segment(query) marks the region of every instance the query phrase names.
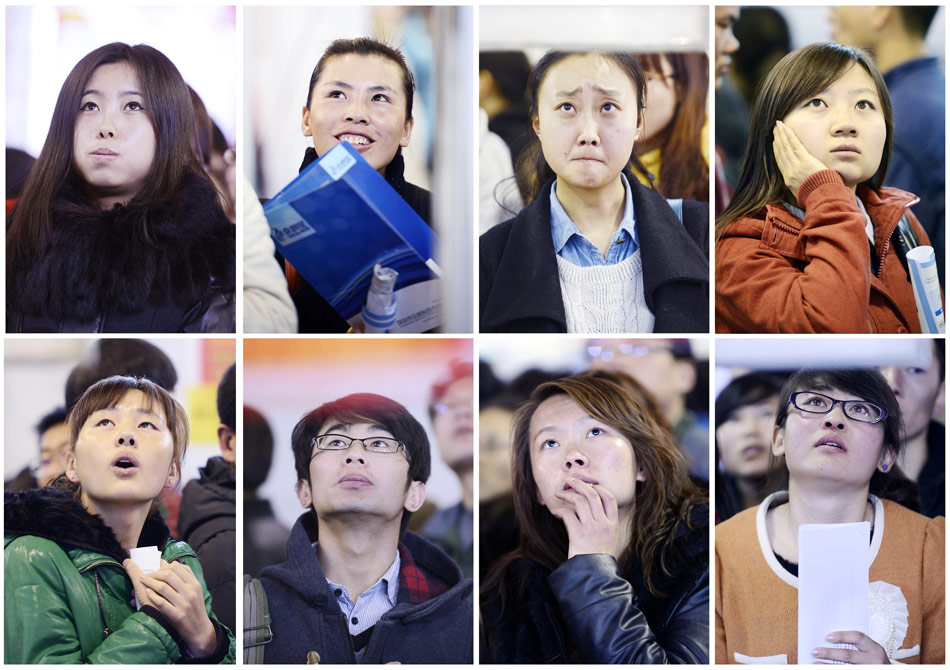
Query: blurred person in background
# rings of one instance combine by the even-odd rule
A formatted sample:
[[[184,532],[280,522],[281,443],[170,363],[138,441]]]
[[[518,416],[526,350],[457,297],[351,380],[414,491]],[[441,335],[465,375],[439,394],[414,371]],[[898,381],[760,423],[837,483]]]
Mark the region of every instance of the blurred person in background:
[[[646,107],[643,114],[643,132],[637,142],[637,149],[644,167],[653,176],[655,189],[666,198],[680,198],[704,202],[709,201],[708,119],[706,109],[708,85],[708,58],[702,53],[638,54],[646,79]],[[650,181],[643,175],[636,174],[647,187]]]
[[[69,437],[65,408],[59,407],[42,417],[36,427],[39,440],[39,456],[36,462],[25,467],[16,475],[4,483],[4,491],[14,491],[46,486],[65,470],[67,452],[69,445]]]
[[[690,473],[704,484],[709,480],[708,450],[708,417],[705,424],[698,415],[687,407],[687,397],[697,384],[697,362],[693,359],[689,341],[684,339],[595,339],[587,342],[586,351],[591,369],[623,373],[630,376],[650,392],[658,407],[672,427],[675,438],[688,456]]]
[[[485,111],[488,118],[488,130],[502,137],[509,149],[512,160],[516,162],[522,151],[530,144],[529,132],[531,127],[526,97],[531,66],[524,51],[515,51],[480,51],[479,56],[479,107]]]
[[[769,471],[773,422],[782,380],[771,374],[754,372],[735,377],[720,393],[715,402],[715,439],[717,464],[716,479],[716,523],[721,522],[750,507],[758,505],[767,495],[767,475]]]
[[[922,514],[932,517],[945,516],[945,460],[946,426],[937,419],[943,415],[945,408],[945,342],[941,340],[931,340],[932,354],[929,364],[920,366],[884,366],[881,371],[891,387],[900,405],[904,423],[903,446],[898,463],[905,476],[918,483]]]
[[[642,134],[646,81],[638,61],[630,53],[567,52],[550,51],[536,63],[529,79],[528,96],[531,122],[535,137],[519,158],[515,170],[527,205],[515,218],[492,228],[480,237],[480,331],[485,332],[706,332],[708,328],[708,205],[691,201],[668,201],[636,180],[633,170],[647,175],[636,149],[636,139]]]
[[[933,243],[941,285],[944,281],[945,235],[945,77],[936,56],[929,54],[925,46],[925,38],[939,6],[837,6],[831,8],[830,17],[833,38],[837,42],[865,49],[871,54],[884,79],[893,105],[894,127],[894,147],[885,184],[913,193],[921,199],[911,208]]]
[[[196,552],[204,570],[207,587],[213,599],[217,616],[231,630],[235,630],[236,528],[235,466],[236,460],[236,418],[235,363],[223,375],[217,390],[217,407],[220,423],[217,430],[220,456],[211,457],[199,471],[199,479],[189,481],[182,493],[178,523],[182,537]]]
[[[242,456],[244,463],[243,502],[244,518],[243,552],[244,562],[244,573],[257,578],[262,568],[286,561],[286,545],[291,531],[278,521],[268,500],[258,496],[258,489],[266,480],[272,464],[274,438],[269,424],[263,415],[252,407],[244,406],[244,432],[242,446]]]
[[[714,50],[715,56],[714,69],[717,111],[719,107],[719,98],[718,93],[729,70],[732,60],[732,55],[738,50],[740,45],[733,31],[734,26],[739,16],[739,6],[715,6],[714,11]],[[715,156],[715,215],[718,216],[725,208],[731,198],[732,188],[727,178],[717,139],[717,144]],[[717,113],[716,135],[718,139],[720,129],[721,115]]]

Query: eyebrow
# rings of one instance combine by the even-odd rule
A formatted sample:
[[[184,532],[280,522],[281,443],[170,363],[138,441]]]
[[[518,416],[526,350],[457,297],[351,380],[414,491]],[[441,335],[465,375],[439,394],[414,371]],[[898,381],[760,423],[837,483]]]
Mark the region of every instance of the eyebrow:
[[[324,430],[321,434],[325,434],[334,433],[339,430],[346,430],[352,427],[353,424],[335,423]],[[385,427],[378,424],[370,424],[370,430],[377,431],[390,432]]]
[[[555,432],[562,429],[560,425],[549,425],[538,430],[533,436],[532,441],[536,440],[542,433],[549,432]],[[599,421],[592,416],[588,414],[577,420],[574,424],[574,426],[591,421]]]
[[[325,82],[325,86],[340,88],[344,88],[349,90],[353,90],[354,86],[345,81],[337,80]],[[397,91],[391,87],[380,84],[376,84],[368,87],[368,91],[385,91],[395,93]]]
[[[595,84],[591,86],[595,91],[604,95],[615,97],[620,95],[619,90],[607,89],[603,88]],[[578,87],[570,91],[560,91],[556,93],[556,97],[571,97],[579,93],[582,87]]]
[[[137,90],[126,90],[118,92],[120,97],[127,96],[131,96],[135,95],[142,96],[141,92]],[[82,95],[83,97],[87,95],[104,95],[101,91],[94,89],[90,89],[85,91]]]

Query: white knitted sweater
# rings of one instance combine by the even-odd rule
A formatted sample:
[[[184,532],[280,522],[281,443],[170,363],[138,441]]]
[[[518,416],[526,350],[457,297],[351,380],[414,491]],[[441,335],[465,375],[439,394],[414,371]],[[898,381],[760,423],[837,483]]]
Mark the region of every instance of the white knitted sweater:
[[[640,249],[623,261],[610,265],[586,267],[577,266],[556,255],[563,303],[565,311],[567,332],[574,333],[609,334],[614,333],[649,333],[653,331],[654,316],[645,303]]]

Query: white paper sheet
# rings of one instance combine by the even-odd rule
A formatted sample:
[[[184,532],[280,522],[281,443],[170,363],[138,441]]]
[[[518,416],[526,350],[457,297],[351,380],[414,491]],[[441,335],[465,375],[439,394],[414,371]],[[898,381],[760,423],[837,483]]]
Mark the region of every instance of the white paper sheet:
[[[851,630],[868,633],[868,589],[870,554],[870,522],[839,524],[808,524],[799,526],[798,646],[798,663],[811,663],[814,659],[812,652],[815,647],[832,647],[824,637],[831,632]]]

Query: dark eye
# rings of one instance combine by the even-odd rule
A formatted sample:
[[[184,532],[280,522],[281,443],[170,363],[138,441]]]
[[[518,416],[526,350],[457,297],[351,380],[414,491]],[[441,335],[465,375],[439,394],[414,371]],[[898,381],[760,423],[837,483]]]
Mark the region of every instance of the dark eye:
[[[588,432],[588,436],[593,437],[604,435],[606,431],[602,428],[598,427],[593,427]]]
[[[617,107],[614,103],[607,102],[609,103],[605,103],[602,107],[602,111],[609,112],[614,111],[618,108]]]
[[[856,108],[862,110],[872,110],[876,109],[875,105],[871,101],[867,100],[862,100],[856,103]]]
[[[552,439],[544,440],[541,445],[541,449],[550,449],[555,448],[559,446],[559,444],[556,440]]]
[[[126,104],[126,108],[132,111],[144,111],[144,108],[142,104],[136,101],[131,101]]]
[[[150,421],[144,421],[139,424],[139,427],[144,427],[157,430],[157,426],[152,422]]]
[[[340,438],[334,438],[327,440],[326,445],[329,448],[343,448],[347,445],[344,440]]]
[[[861,403],[856,402],[851,404],[851,412],[855,414],[859,414],[863,416],[869,416],[871,413],[871,409],[868,405]]]
[[[345,95],[343,91],[337,90],[333,90],[326,96],[329,98],[333,98],[344,99]]]
[[[819,98],[815,98],[808,101],[805,106],[808,107],[821,107],[825,105],[824,101]]]
[[[558,110],[566,112],[572,112],[576,109],[573,104],[569,102],[564,102],[557,106]]]
[[[108,426],[113,424],[112,420],[107,418],[102,418],[94,425],[99,426]]]
[[[96,103],[89,101],[81,104],[80,111],[97,111],[98,107]]]
[[[380,93],[378,93],[374,95],[372,99],[373,101],[390,102],[390,98],[384,94]]]
[[[382,439],[374,439],[369,442],[368,447],[372,449],[385,449],[389,447],[386,441]]]

